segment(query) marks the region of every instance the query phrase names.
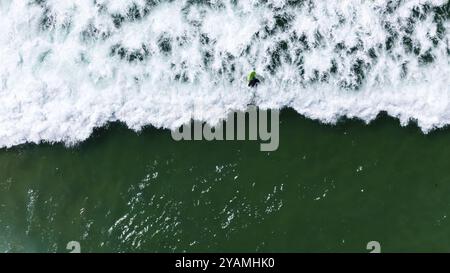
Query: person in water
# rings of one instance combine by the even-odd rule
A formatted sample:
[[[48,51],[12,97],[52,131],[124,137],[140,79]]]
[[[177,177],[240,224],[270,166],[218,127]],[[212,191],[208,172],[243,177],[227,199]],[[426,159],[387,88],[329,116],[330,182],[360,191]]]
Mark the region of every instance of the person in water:
[[[256,87],[260,82],[260,81],[256,76],[256,72],[253,70],[248,76],[247,78],[248,82],[248,86],[251,87]]]

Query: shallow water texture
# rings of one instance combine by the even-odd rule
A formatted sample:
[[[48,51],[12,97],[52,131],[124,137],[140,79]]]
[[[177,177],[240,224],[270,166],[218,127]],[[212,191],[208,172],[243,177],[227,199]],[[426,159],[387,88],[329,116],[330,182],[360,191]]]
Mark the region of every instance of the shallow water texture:
[[[358,121],[345,121],[333,126],[324,125],[301,117],[293,111],[282,111],[280,145],[276,152],[260,152],[258,141],[172,141],[169,131],[146,129],[138,135],[119,124],[95,132],[92,138],[74,148],[67,149],[62,145],[26,145],[0,151],[0,251],[65,252],[68,241],[80,241],[82,252],[196,252],[200,251],[287,252],[365,252],[368,241],[379,241],[382,252],[411,251],[448,251],[450,247],[450,202],[450,173],[448,167],[450,152],[450,131],[446,129],[425,135],[416,126],[400,127],[397,120],[381,117],[368,126]]]
[[[190,0],[161,1],[155,0],[90,0],[70,1],[48,0],[0,0],[0,24],[3,30],[0,41],[0,147],[8,147],[29,142],[51,141],[73,144],[88,138],[95,128],[103,126],[111,121],[120,121],[136,131],[147,125],[175,129],[192,118],[214,124],[233,110],[244,110],[250,101],[263,108],[290,107],[305,116],[331,123],[343,116],[371,121],[382,111],[399,118],[403,126],[412,118],[424,132],[450,124],[449,94],[450,90],[449,37],[450,2],[446,0],[370,1],[254,0],[250,1]],[[253,67],[264,78],[257,90],[249,90],[246,86],[245,77]]]

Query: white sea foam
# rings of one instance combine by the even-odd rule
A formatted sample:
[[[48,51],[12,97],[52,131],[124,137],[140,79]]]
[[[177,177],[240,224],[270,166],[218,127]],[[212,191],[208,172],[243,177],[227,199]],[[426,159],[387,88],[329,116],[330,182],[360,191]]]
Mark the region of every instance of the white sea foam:
[[[332,124],[344,116],[372,121],[381,110],[400,119],[402,126],[414,119],[424,132],[450,124],[449,94],[450,90],[449,9],[437,20],[435,7],[446,5],[447,1],[425,1],[421,0],[399,1],[352,1],[298,1],[304,4],[293,5],[281,0],[257,1],[210,1],[206,4],[196,4],[191,1],[100,0],[56,1],[0,0],[0,24],[3,30],[0,41],[0,147],[9,147],[28,142],[63,142],[69,145],[87,139],[95,128],[119,120],[136,131],[147,125],[174,129],[193,118],[214,124],[234,110],[244,110],[252,99],[262,108],[291,107],[303,115]],[[246,87],[245,76],[254,66],[266,79],[255,91]],[[133,4],[139,16],[131,16]]]

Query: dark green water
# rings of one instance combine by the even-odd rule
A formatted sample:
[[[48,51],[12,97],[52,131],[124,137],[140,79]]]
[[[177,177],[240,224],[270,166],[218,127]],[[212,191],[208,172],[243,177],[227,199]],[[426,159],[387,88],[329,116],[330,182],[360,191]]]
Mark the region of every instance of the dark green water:
[[[259,143],[246,141],[200,142],[174,142],[167,131],[149,129],[137,134],[119,125],[97,131],[89,140],[74,148],[67,149],[61,145],[28,145],[0,151],[0,251],[23,252],[68,252],[65,245],[70,241],[80,241],[82,252],[177,252],[230,251],[254,252],[368,252],[365,247],[369,241],[379,241],[383,252],[450,251],[450,245],[450,130],[444,130],[424,136],[414,125],[402,129],[396,120],[384,117],[367,126],[358,121],[346,121],[332,127],[299,117],[291,111],[283,111],[281,117],[279,150],[269,153],[259,151]]]

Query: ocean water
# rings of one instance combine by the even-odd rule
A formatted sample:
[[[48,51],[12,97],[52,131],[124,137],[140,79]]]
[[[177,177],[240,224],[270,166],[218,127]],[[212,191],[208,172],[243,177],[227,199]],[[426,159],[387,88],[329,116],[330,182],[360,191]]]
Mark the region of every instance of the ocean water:
[[[62,1],[52,0],[0,0],[0,23],[5,31],[0,38],[0,147],[8,147],[29,142],[62,142],[70,146],[88,138],[95,128],[117,121],[136,131],[145,126],[174,129],[193,119],[215,124],[232,110],[244,110],[250,101],[264,109],[290,107],[304,116],[335,124],[341,117],[358,118],[370,122],[381,110],[400,120],[403,126],[413,119],[424,132],[450,124],[449,96],[450,86],[449,42],[450,4],[446,0],[348,1],[280,0],[224,1],[214,0],[206,1],[184,0],[174,1],[140,0],[112,1],[102,0]],[[265,79],[257,91],[248,91],[244,78],[253,67]]]
[[[68,252],[66,246],[71,241],[79,241],[82,252],[166,252],[199,251],[367,252],[367,242],[378,241],[382,251],[448,251],[450,228],[447,218],[450,211],[447,198],[450,189],[448,165],[449,149],[450,97],[450,0],[353,1],[285,0],[218,1],[98,0],[63,1],[49,0],[0,0],[0,88],[0,252]],[[264,109],[282,109],[279,150],[261,153],[259,143],[254,141],[173,141],[169,132],[194,119],[214,125],[234,110],[245,110],[250,103]],[[256,89],[247,89],[245,77],[254,67],[264,82]]]
[[[450,131],[444,130],[424,135],[417,126],[400,127],[397,120],[383,116],[367,126],[361,121],[343,121],[332,127],[300,117],[295,111],[283,111],[281,115],[280,148],[274,152],[260,152],[258,143],[253,141],[172,141],[169,131],[148,128],[138,135],[118,123],[97,131],[86,142],[69,149],[61,145],[26,145],[0,151],[0,250],[11,252],[69,252],[66,248],[69,241],[79,241],[82,252],[361,252],[370,252],[366,248],[370,241],[380,242],[382,252],[432,252],[449,250],[450,180],[448,165],[450,154]]]

